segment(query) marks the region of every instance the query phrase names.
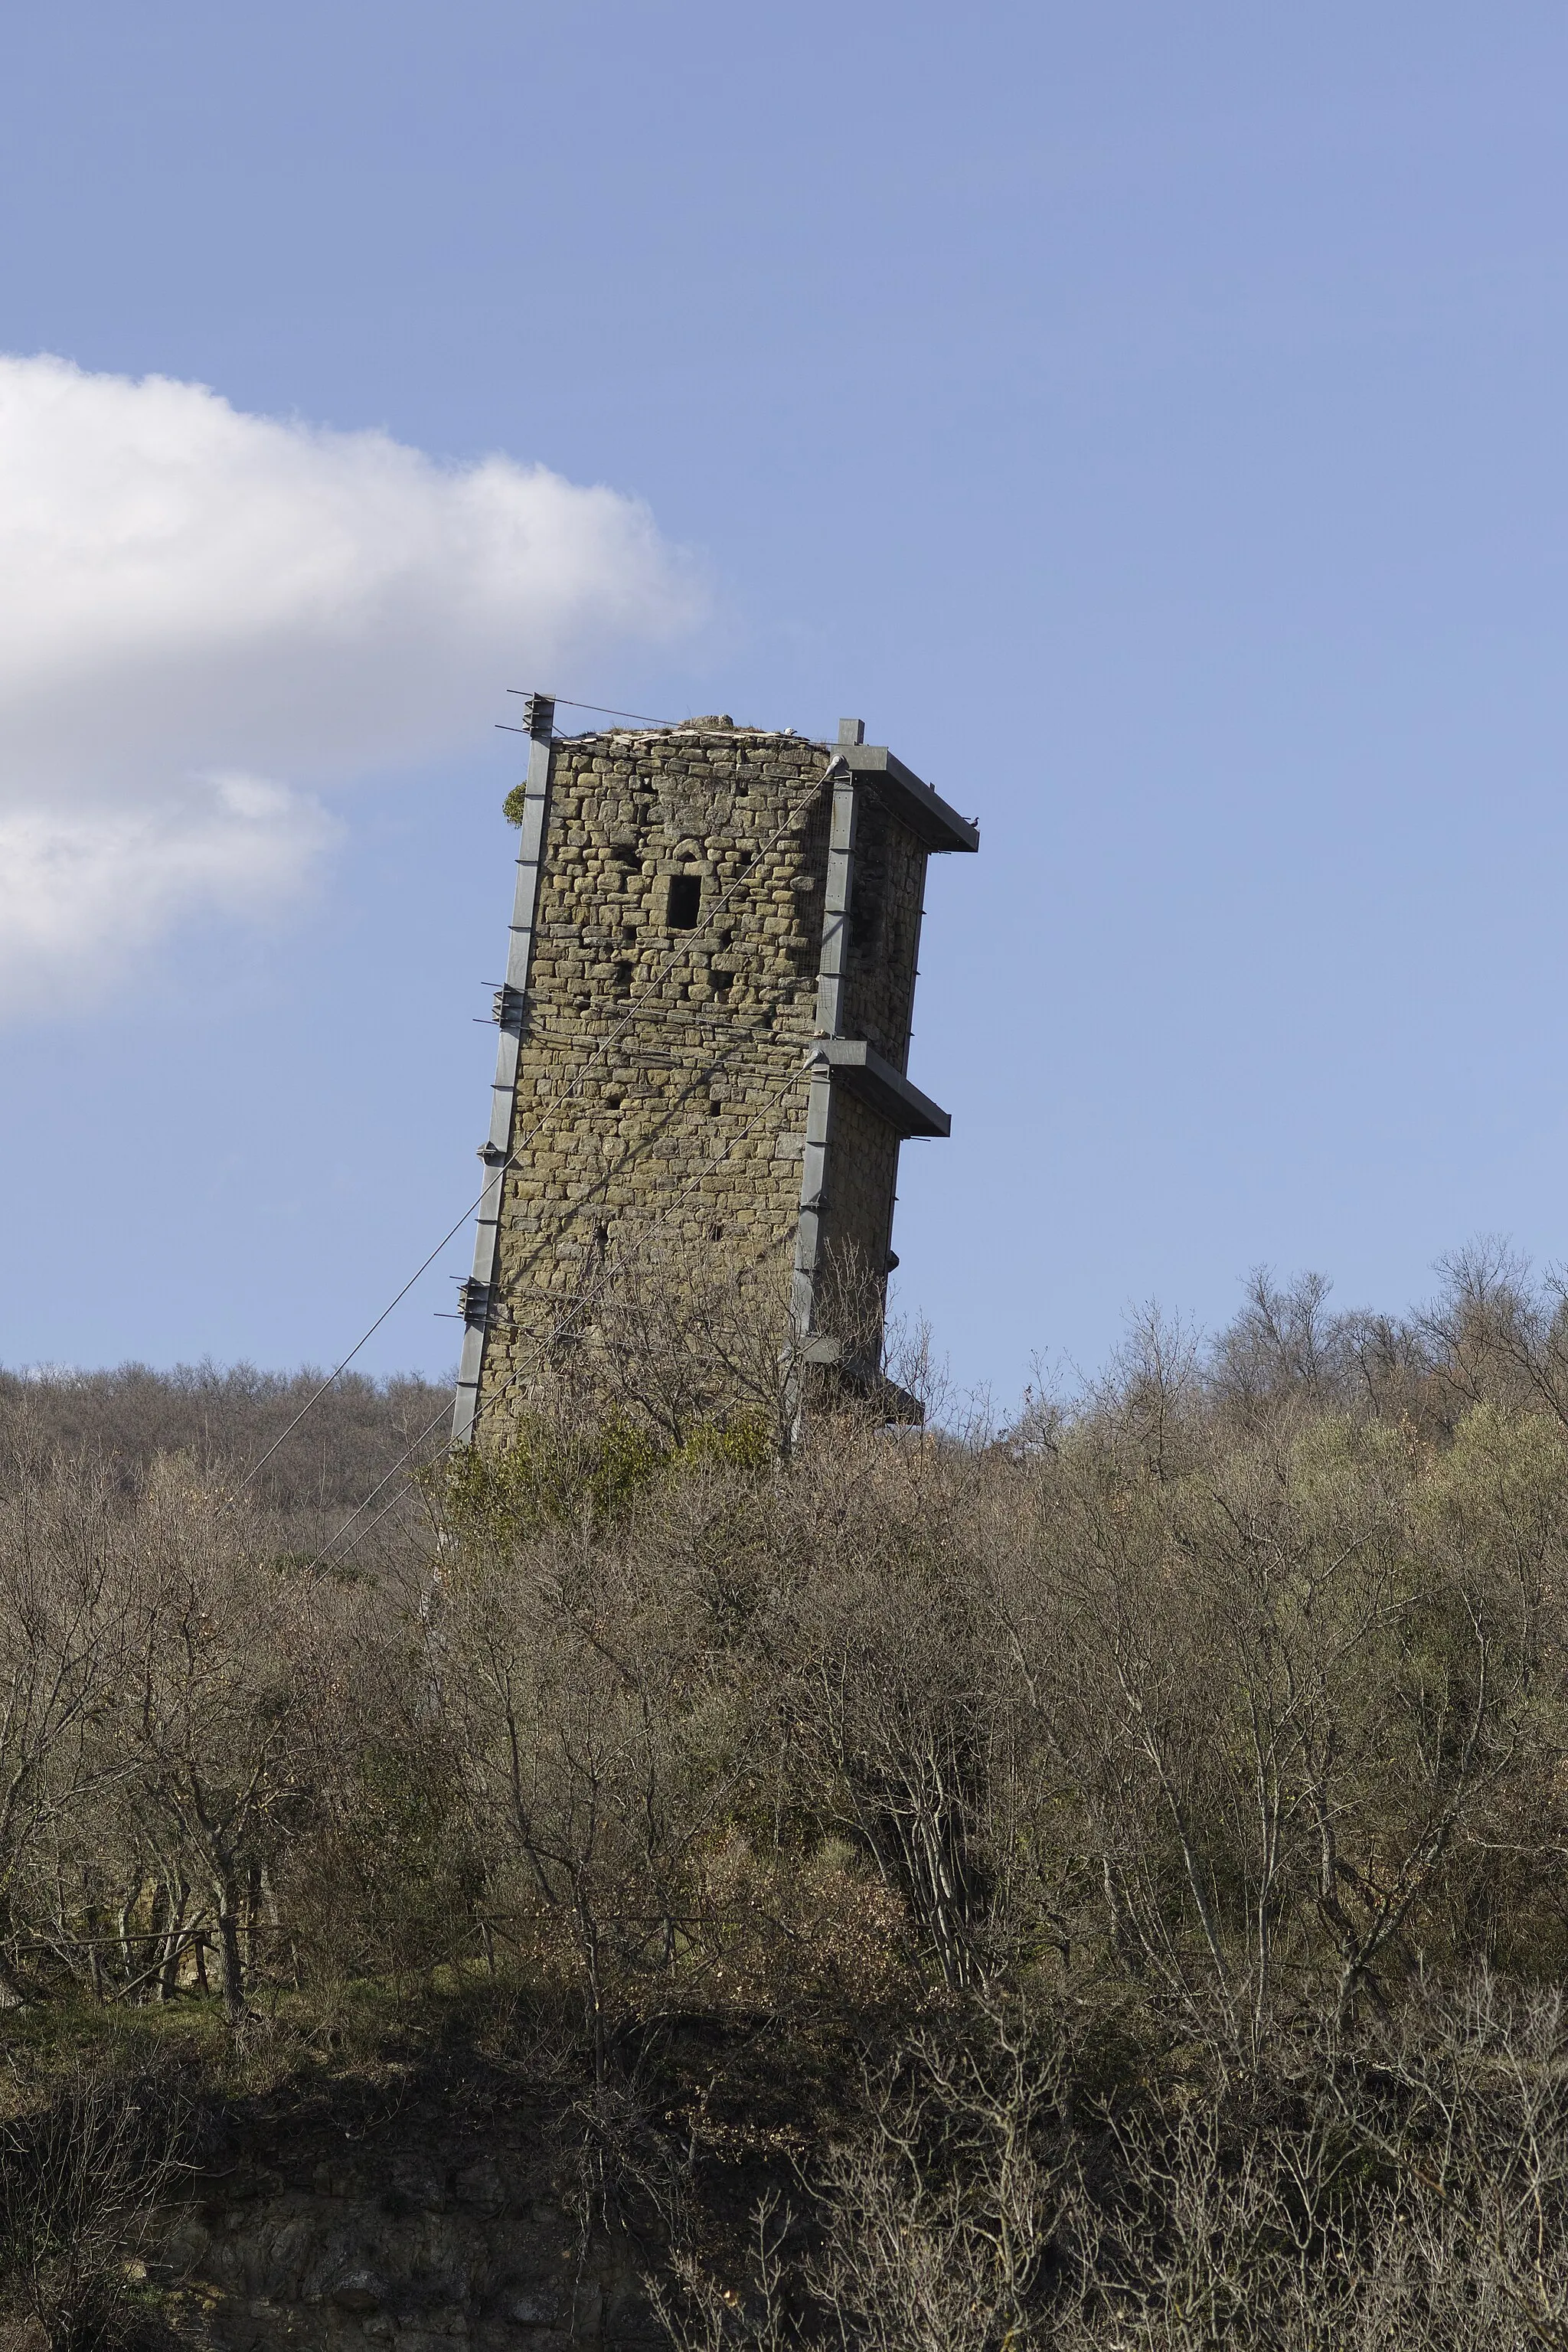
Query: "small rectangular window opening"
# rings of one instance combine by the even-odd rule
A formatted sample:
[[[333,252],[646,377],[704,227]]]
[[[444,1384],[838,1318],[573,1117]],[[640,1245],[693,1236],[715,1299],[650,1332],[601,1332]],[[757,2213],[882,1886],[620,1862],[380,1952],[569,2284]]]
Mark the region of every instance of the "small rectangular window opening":
[[[669,879],[667,921],[670,929],[691,929],[697,926],[700,912],[701,883],[699,876],[675,875]]]

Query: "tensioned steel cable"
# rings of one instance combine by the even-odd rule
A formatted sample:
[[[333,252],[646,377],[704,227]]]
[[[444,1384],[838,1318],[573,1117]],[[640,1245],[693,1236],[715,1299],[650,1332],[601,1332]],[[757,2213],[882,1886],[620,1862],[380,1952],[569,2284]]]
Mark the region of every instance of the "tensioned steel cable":
[[[597,706],[563,697],[557,696],[550,698],[552,706],[578,709],[598,713],[635,719],[657,728],[673,730],[679,723],[651,717],[647,714],[637,714],[606,706]],[[528,690],[507,688],[508,694],[529,699],[533,698]]]
[[[797,1079],[793,1070],[758,1107],[744,1126],[725,1137],[723,1150],[706,1158],[658,1216],[638,1236],[644,1244],[668,1223],[706,1175],[721,1165],[736,1145],[743,1141],[776,1109],[778,1102]],[[330,1556],[337,1542],[429,1434],[450,1408],[449,1402],[412,1443],[337,1532],[312,1567]],[[566,1315],[558,1318],[549,1333],[531,1342],[535,1360],[555,1344],[582,1302],[574,1301]],[[595,1179],[587,1192],[561,1208],[557,1223],[563,1228],[587,1210],[602,1179]],[[542,1236],[520,1271],[533,1264],[545,1245]]]
[[[552,705],[634,719],[656,728],[674,731],[694,724],[690,718],[684,721],[667,720],[646,714],[637,714],[607,706],[597,706],[559,695],[549,698]],[[507,688],[507,693],[525,699],[532,698],[531,690]],[[737,729],[737,733],[771,732],[775,730],[758,729]],[[798,738],[795,739],[806,743],[818,742],[819,739]]]
[[[452,1406],[447,1399],[435,1417],[410,1444],[366,1496],[312,1559],[304,1572],[309,1577],[320,1567],[337,1564],[332,1557],[342,1536],[413,1457],[441,1423],[451,1416]],[[400,1490],[366,1527],[362,1528],[338,1558],[345,1559],[355,1546],[403,1497]]]
[[[335,1549],[361,1515],[411,1458],[451,1410],[449,1402],[412,1442],[306,1569],[305,1574],[344,1559],[403,1498],[395,1495],[339,1554]],[[744,1141],[775,1107],[788,1087],[795,1085],[797,1074],[792,1071],[774,1096],[763,1100],[746,1125],[726,1138],[723,1151],[710,1157],[672,1199],[658,1218],[638,1236],[643,1244],[657,1234],[705,1176],[721,1164],[736,1144]],[[579,1299],[552,1327],[548,1334],[533,1339],[531,1361],[536,1362],[557,1342],[582,1303]],[[588,1207],[591,1194],[567,1205],[559,1222],[563,1225]],[[531,1264],[544,1245],[542,1240],[524,1265]]]
[[[355,1359],[374,1335],[477,1212],[497,1181],[550,1122],[548,1113],[517,1141],[488,1177],[480,1192],[397,1293],[309,1399],[288,1426],[241,1478],[238,1491],[246,1489]],[[623,1035],[666,976],[690,950],[691,941],[704,932],[749,878],[749,870],[734,879],[651,976],[640,992],[630,999],[624,1018],[609,1031],[579,1070],[567,1091],[567,1098],[578,1090],[596,1062]],[[807,793],[791,806],[777,829],[755,856],[765,856],[791,828],[795,818],[817,797],[837,762],[837,754]]]
[[[312,1574],[317,1567],[326,1566],[335,1567],[347,1559],[361,1540],[367,1537],[383,1519],[397,1507],[404,1498],[402,1491],[391,1498],[367,1525],[353,1538],[336,1558],[332,1558],[331,1550],[319,1556],[305,1573]],[[449,1417],[452,1407],[448,1404],[443,1408],[443,1412],[430,1425],[430,1430],[434,1430],[442,1419]],[[402,1466],[401,1461],[390,1475],[395,1475],[396,1469]],[[362,1508],[368,1507],[368,1501],[374,1499],[374,1493],[367,1502]],[[406,1460],[409,1456],[405,1454],[402,1460]],[[339,1539],[334,1537],[333,1544]],[[430,1434],[428,1430],[425,1434]]]

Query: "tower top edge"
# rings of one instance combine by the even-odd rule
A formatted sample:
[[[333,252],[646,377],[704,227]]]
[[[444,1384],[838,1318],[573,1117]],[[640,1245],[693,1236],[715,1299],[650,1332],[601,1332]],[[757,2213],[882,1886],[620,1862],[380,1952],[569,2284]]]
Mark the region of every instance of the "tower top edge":
[[[557,740],[567,744],[583,744],[601,740],[661,741],[682,737],[723,738],[790,742],[806,749],[830,749],[825,739],[811,737],[795,729],[759,727],[710,719],[697,719],[658,726],[625,726],[605,730],[593,728],[575,733],[558,732]]]

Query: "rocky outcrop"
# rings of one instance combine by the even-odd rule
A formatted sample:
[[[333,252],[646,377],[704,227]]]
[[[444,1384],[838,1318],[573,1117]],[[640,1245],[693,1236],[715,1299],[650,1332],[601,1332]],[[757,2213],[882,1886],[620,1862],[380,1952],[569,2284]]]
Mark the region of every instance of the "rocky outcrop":
[[[168,2212],[150,2275],[178,2293],[182,2326],[232,2352],[565,2352],[568,2346],[641,2352],[664,2342],[639,2287],[639,2266],[647,2252],[626,2225],[582,2229],[559,2185],[560,2139],[546,2113],[468,2106],[460,2097],[450,2103],[398,2105],[384,2116],[344,2119],[332,2111],[229,2117],[215,2128],[189,2196]]]

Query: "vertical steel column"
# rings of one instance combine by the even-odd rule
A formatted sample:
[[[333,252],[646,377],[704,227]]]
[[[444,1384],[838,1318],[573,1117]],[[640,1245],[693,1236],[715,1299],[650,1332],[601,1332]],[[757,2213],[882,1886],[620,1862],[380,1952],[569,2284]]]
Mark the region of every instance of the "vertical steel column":
[[[453,1417],[451,1444],[458,1448],[472,1443],[488,1335],[496,1307],[495,1283],[505,1176],[510,1161],[518,1066],[532,949],[542,865],[548,828],[552,759],[553,698],[535,694],[525,701],[524,719],[531,740],[505,982],[497,1001],[500,1025],[489,1138],[479,1152],[488,1172],[479,1212],[472,1276],[461,1290],[465,1328]]]
[[[818,1038],[841,1036],[847,957],[847,937],[858,798],[855,776],[841,757],[835,757],[823,782],[833,782],[833,803],[825,891],[823,938],[819,963],[816,1029]],[[792,1345],[798,1350],[814,1334],[823,1221],[827,1206],[827,1182],[832,1130],[833,1090],[831,1067],[824,1057],[813,1063],[791,1295]],[[840,722],[840,742],[862,740],[862,721]]]

